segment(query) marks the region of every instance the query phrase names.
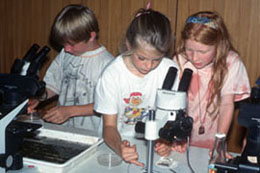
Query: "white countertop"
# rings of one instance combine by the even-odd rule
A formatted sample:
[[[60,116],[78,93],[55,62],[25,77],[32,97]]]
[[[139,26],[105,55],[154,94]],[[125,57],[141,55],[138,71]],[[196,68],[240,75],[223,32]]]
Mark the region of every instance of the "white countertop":
[[[114,152],[109,149],[105,143],[103,143],[97,148],[97,152],[87,158],[74,168],[69,171],[69,173],[105,173],[109,172],[118,173],[136,173],[140,172],[141,168],[137,166],[123,162],[120,165],[108,168],[107,166],[100,165],[97,160],[97,156],[102,152]],[[208,149],[190,147],[190,161],[191,165],[195,172],[203,173],[207,173],[209,155],[208,154]],[[178,166],[174,168],[175,172],[180,173],[187,173],[191,172],[188,166],[187,162],[186,153],[181,154],[176,152],[172,152],[172,154],[168,157],[173,159],[174,163]],[[137,144],[137,150],[139,154],[139,161],[146,164],[147,151],[146,142],[145,140],[139,140],[131,138],[132,139],[128,139],[132,144]],[[31,167],[25,164],[23,169],[15,171],[8,171],[8,173],[40,173],[36,167]],[[166,173],[174,172],[168,169],[159,167],[154,164],[153,169],[155,173],[155,171]],[[155,152],[154,157],[154,163],[155,163],[161,158]],[[91,132],[81,131],[79,129],[78,133],[89,133]],[[62,129],[58,126],[54,126],[55,129]]]
[[[87,160],[79,167],[74,170],[71,171],[74,173],[80,173],[85,171],[83,170],[89,170],[85,172],[105,173],[103,172],[124,173],[136,173],[140,172],[141,168],[137,166],[133,165],[130,165],[124,162],[123,161],[121,165],[113,167],[110,169],[107,167],[101,165],[97,162],[97,158],[98,154],[97,153]],[[208,160],[209,158],[207,149],[203,149],[192,147],[190,149],[190,161],[191,165],[195,172],[204,173],[208,172],[207,171],[208,165]],[[177,167],[173,169],[178,173],[187,173],[191,172],[188,166],[186,157],[186,153],[180,154],[182,153],[173,152],[169,157],[169,158],[173,158],[175,164],[176,163],[177,163]],[[145,144],[146,142],[144,141],[132,140],[131,144],[137,144],[137,150],[140,156],[139,161],[145,163],[146,165],[146,156],[147,148]],[[153,168],[154,168],[155,171],[158,171],[162,173],[173,172],[168,169],[162,168],[159,167],[154,164]],[[112,151],[104,144],[102,144],[98,149],[98,150],[107,151]],[[154,154],[154,163],[155,163],[159,160],[160,158],[161,157],[156,154]]]

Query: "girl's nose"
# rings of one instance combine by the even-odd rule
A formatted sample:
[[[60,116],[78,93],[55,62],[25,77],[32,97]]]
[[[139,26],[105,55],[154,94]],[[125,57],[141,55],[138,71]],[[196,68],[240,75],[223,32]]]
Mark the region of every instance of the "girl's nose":
[[[194,50],[190,55],[191,60],[194,62],[196,62],[198,58],[198,55]]]
[[[153,62],[151,61],[147,61],[145,65],[145,66],[147,70],[151,70],[153,66]]]

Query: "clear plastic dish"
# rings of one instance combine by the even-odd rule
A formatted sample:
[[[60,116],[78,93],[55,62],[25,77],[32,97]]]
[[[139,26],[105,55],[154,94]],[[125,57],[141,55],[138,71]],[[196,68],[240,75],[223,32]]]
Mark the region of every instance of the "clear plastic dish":
[[[107,151],[108,152],[103,151],[99,151],[98,153],[97,151],[97,160],[100,165],[107,167],[110,169],[112,167],[114,167],[120,165],[122,162],[121,156],[120,158],[117,154]]]

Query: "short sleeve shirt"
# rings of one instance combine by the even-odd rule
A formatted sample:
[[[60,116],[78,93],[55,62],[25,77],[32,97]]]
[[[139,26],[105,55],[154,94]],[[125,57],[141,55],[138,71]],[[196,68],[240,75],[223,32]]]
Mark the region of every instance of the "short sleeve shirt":
[[[217,131],[217,125],[219,114],[218,108],[215,113],[217,118],[213,122],[206,109],[206,108],[210,98],[209,87],[209,83],[211,79],[212,73],[212,64],[209,65],[202,69],[197,69],[188,61],[180,55],[179,56],[180,65],[182,69],[189,68],[193,70],[193,75],[192,79],[188,93],[188,115],[192,117],[194,121],[193,126],[191,137],[191,145],[201,147],[207,148],[211,148],[213,144],[215,135]],[[250,97],[250,86],[248,76],[245,67],[237,53],[230,51],[227,58],[227,65],[228,71],[224,80],[224,83],[220,94],[222,96],[230,94],[234,94],[236,102],[246,98]],[[198,133],[199,129],[202,125],[205,129],[205,133],[201,134]],[[208,109],[212,111],[211,107]],[[216,104],[216,98],[215,101]]]
[[[67,106],[72,105],[82,105],[86,104],[93,103],[94,99],[94,92],[96,85],[97,81],[103,70],[108,63],[114,59],[104,46],[102,46],[95,50],[87,52],[80,56],[76,56],[66,53],[63,49],[57,56],[52,63],[48,69],[44,78],[44,80],[46,83],[46,88],[48,88],[58,95],[59,95],[58,104]],[[70,119],[63,124],[71,127],[87,129],[91,130],[95,130],[99,127],[100,121],[100,117],[94,116],[78,116]]]
[[[141,120],[147,116],[146,111],[149,109],[154,109],[155,107],[156,93],[158,88],[161,88],[164,80],[170,66],[178,68],[177,64],[171,60],[167,58],[163,58],[158,67],[150,72],[142,78],[135,75],[129,71],[125,64],[121,55],[115,59],[106,69],[99,80],[96,89],[94,108],[97,112],[104,114],[112,115],[117,114],[117,125],[119,132],[122,136],[129,136],[133,137],[135,134],[135,126],[136,122]],[[176,90],[178,81],[177,79],[172,88]]]

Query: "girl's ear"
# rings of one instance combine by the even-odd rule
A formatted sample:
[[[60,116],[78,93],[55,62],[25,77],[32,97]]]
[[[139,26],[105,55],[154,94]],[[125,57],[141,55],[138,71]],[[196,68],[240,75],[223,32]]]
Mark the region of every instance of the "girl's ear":
[[[129,42],[126,38],[126,42],[125,40],[126,44],[125,42],[127,50],[130,51],[131,49],[131,47]]]

